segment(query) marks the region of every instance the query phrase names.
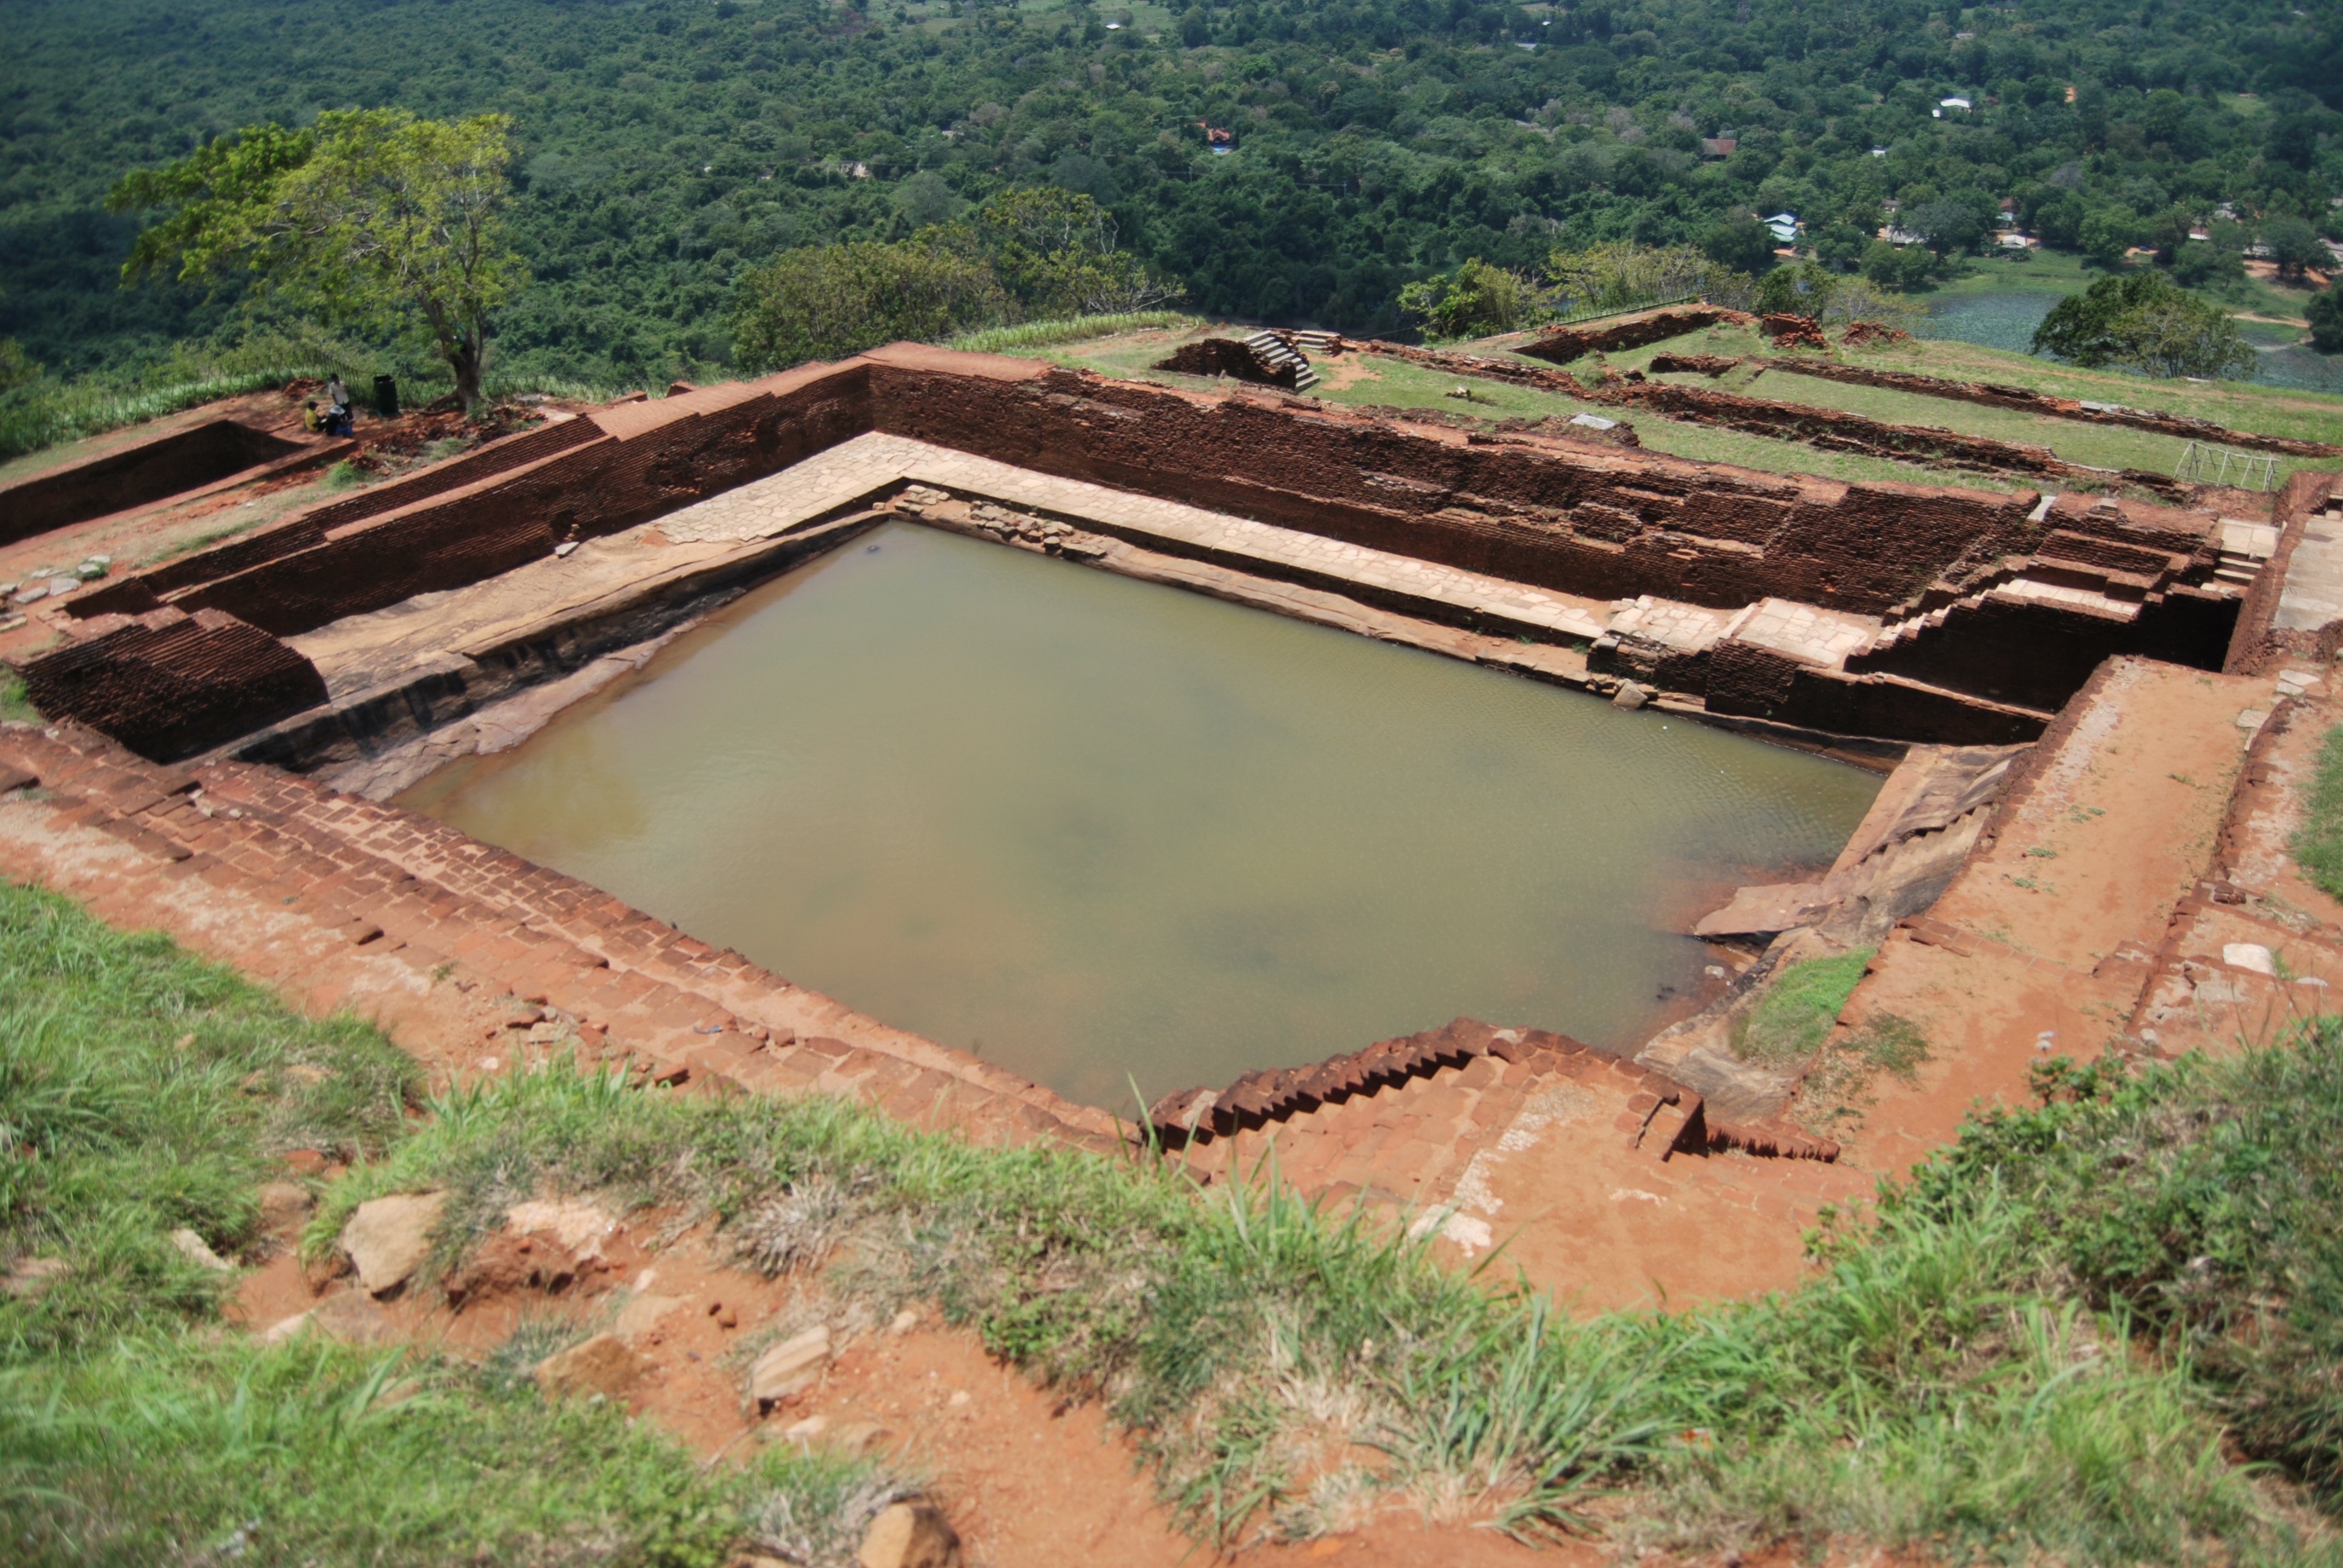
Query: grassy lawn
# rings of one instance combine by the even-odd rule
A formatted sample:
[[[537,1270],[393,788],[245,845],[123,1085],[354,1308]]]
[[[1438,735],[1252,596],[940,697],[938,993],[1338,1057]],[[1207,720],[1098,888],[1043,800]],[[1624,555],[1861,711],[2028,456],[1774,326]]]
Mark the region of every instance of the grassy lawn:
[[[1321,382],[1308,395],[1330,403],[1429,409],[1487,419],[1565,417],[1581,411],[1629,420],[1645,449],[1689,459],[1852,482],[1889,481],[2005,490],[2029,487],[2025,482],[1958,469],[1818,450],[1806,445],[1669,419],[1646,410],[1621,409],[1498,382],[1473,380],[1471,402],[1453,397],[1458,377],[1390,359],[1347,356],[1320,362]],[[2176,409],[2244,429],[2343,444],[2343,397],[2235,384],[2160,383],[2065,366],[1947,339],[1834,354],[1840,362],[1946,377],[2016,385],[2056,395]],[[2066,460],[2096,467],[2170,473],[2178,463],[2186,440],[2150,432],[2039,417],[2021,412],[1882,388],[1862,387],[1744,367],[1715,381],[1693,374],[1667,378],[1772,400],[1846,411],[1890,423],[1942,427],[1967,435],[2045,446]],[[1004,350],[1107,375],[1201,389],[1215,389],[1214,381],[1152,368],[1180,343],[1198,334],[1171,328]],[[1753,329],[1722,326],[1605,357],[1617,370],[1646,370],[1654,357],[1664,353],[1775,357],[1770,342]],[[2308,460],[2279,457],[2278,483],[2297,468],[2343,469],[2343,458]],[[2065,275],[2051,266],[2026,276],[2057,283]],[[1205,327],[1215,335],[1242,337],[1248,327]],[[1984,286],[1972,276],[1946,287]],[[1485,346],[1464,344],[1463,352],[1487,352]]]
[[[2329,731],[2322,745],[2316,781],[2306,803],[2305,819],[2289,844],[2289,851],[2313,883],[2331,897],[2343,899],[2343,725]]]
[[[1922,305],[1979,295],[2013,292],[2037,293],[2058,297],[2082,291],[2106,275],[2077,255],[2036,248],[2020,258],[2015,254],[1995,254],[1966,260],[1961,276],[1916,292],[1912,297]]]
[[[1326,1213],[1263,1181],[1203,1190],[1145,1164],[1041,1149],[980,1150],[837,1101],[646,1092],[558,1064],[410,1110],[412,1070],[368,1029],[302,1020],[159,939],[116,934],[52,895],[0,887],[0,1123],[8,1134],[0,1260],[63,1261],[45,1290],[0,1297],[0,1502],[15,1562],[417,1563],[471,1561],[715,1565],[744,1543],[779,1551],[774,1522],[850,1516],[874,1478],[840,1462],[774,1454],[710,1470],[608,1405],[546,1404],[526,1380],[415,1351],[257,1344],[216,1326],[224,1282],[167,1240],[187,1227],[231,1259],[253,1236],[253,1188],[292,1141],[367,1157],[327,1187],[307,1244],[325,1247],[358,1201],[392,1191],[449,1191],[441,1257],[461,1256],[501,1207],[527,1194],[584,1193],[719,1223],[749,1266],[797,1273],[849,1324],[927,1300],[1031,1375],[1107,1405],[1144,1452],[1179,1517],[1208,1541],[1312,1537],[1382,1502],[1537,1533],[1574,1527],[1599,1493],[1622,1543],[1701,1552],[1868,1543],[1952,1562],[2338,1562],[2320,1506],[2343,1484],[2335,1372],[2343,1301],[2343,1030],[2323,1021],[2287,1048],[2121,1078],[2053,1065],[2039,1110],[1991,1114],[1865,1221],[1829,1225],[1809,1282],[1786,1295],[1667,1316],[1614,1313],[1575,1322],[1488,1270],[1457,1274],[1383,1224]],[[809,1562],[844,1563],[850,1529],[789,1549]],[[1810,976],[1814,1013],[1845,975]],[[2224,1450],[2278,1467],[2258,1479]]]
[[[192,1258],[175,1231],[236,1261],[256,1240],[261,1182],[287,1174],[274,1154],[298,1146],[347,1160],[383,1155],[403,1137],[419,1077],[407,1057],[359,1022],[300,1020],[228,972],[186,957],[163,938],[116,933],[57,897],[0,883],[0,1509],[6,1562],[27,1564],[442,1564],[449,1563],[715,1564],[787,1503],[798,1519],[820,1518],[862,1479],[837,1463],[782,1454],[708,1476],[692,1455],[610,1405],[554,1405],[425,1352],[350,1350],[314,1337],[267,1348],[218,1326],[232,1278]],[[822,1561],[843,1565],[852,1548],[831,1540]]]
[[[2233,382],[2204,383],[2157,380],[2112,372],[2092,371],[1954,340],[1936,339],[1913,345],[1835,351],[1835,357],[1845,362],[1964,380],[1993,381],[2065,397],[2167,409],[2260,433],[2343,444],[2343,397]]]
[[[1329,403],[1429,409],[1492,420],[1516,417],[1534,420],[1587,412],[1631,423],[1645,449],[1697,461],[1735,465],[1765,472],[1811,475],[1847,482],[1890,481],[2008,489],[2021,487],[2014,481],[1853,454],[1819,451],[1805,445],[1672,420],[1646,410],[1612,407],[1497,381],[1472,380],[1472,402],[1447,396],[1460,384],[1458,377],[1391,358],[1345,357],[1318,363],[1322,380],[1307,394]],[[1136,334],[1036,350],[1030,355],[1072,367],[1202,390],[1220,389],[1220,382],[1151,368],[1187,336],[1166,333]],[[1250,328],[1214,328],[1214,335],[1242,337]]]
[[[2343,444],[2343,397],[2234,383],[2160,382],[2089,371],[1957,341],[1938,339],[1889,347],[1833,350],[1835,362],[1951,379],[2017,386],[2047,394],[2178,412],[2259,433]],[[2186,441],[2145,431],[2044,418],[2013,410],[1881,388],[1862,387],[1770,372],[1759,377],[1745,367],[1712,384],[1698,375],[1672,377],[1775,400],[1840,408],[1894,422],[1938,426],[1970,434],[2048,446],[2062,457],[2096,466],[2172,471]],[[1757,331],[1726,325],[1609,357],[1619,369],[1646,369],[1652,357],[1665,353],[1781,357]],[[2296,468],[2343,468],[2343,458],[2306,460],[2279,457],[2279,482]]]

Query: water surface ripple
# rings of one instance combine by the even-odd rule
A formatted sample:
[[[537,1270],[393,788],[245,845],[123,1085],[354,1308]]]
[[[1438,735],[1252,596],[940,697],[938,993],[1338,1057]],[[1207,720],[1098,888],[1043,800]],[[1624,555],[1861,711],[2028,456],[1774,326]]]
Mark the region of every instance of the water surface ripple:
[[[1650,1023],[1664,994],[1695,984],[1707,955],[1680,930],[1717,886],[1828,862],[1875,794],[1878,779],[1858,769],[1450,660],[911,525],[895,525],[751,594],[667,648],[636,678],[568,711],[519,749],[444,769],[404,801],[477,836],[569,873],[891,1024],[971,1050],[1094,1105],[1230,1080],[1252,1067],[1299,1064],[1466,1014],[1617,1043]]]

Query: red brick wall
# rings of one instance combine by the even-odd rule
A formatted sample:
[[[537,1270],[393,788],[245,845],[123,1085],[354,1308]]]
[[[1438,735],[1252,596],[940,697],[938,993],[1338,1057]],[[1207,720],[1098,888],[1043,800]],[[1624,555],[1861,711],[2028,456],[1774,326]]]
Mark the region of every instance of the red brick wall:
[[[2037,497],[1893,485],[1847,486],[1785,478],[1628,454],[1575,456],[1520,443],[1454,443],[1343,415],[1320,416],[1248,398],[1217,402],[1061,371],[1010,383],[900,369],[881,363],[872,368],[872,407],[878,427],[1036,469],[1168,497],[1374,548],[1584,595],[1610,598],[1648,593],[1726,608],[1771,594],[1868,614],[1896,605],[1963,557],[2021,548],[2032,534],[2024,518]]]
[[[326,682],[312,663],[274,638],[233,616],[206,609],[192,616],[167,608],[27,662],[21,669],[30,699],[44,715],[79,719],[155,761],[170,761],[205,750],[279,719],[327,700]]]
[[[310,509],[266,530],[154,567],[69,601],[70,613],[86,618],[111,613],[138,614],[157,607],[168,594],[196,584],[218,579],[317,546],[328,531],[414,504],[604,437],[591,420],[580,418],[541,427],[492,443],[420,472]]]
[[[0,490],[0,544],[10,543],[75,523],[137,506],[201,486],[301,451],[299,445],[226,419],[217,419],[161,438],[36,476]]]
[[[856,366],[703,414],[690,414],[624,440],[604,439],[576,447],[505,480],[377,518],[339,537],[186,591],[176,603],[224,608],[278,635],[296,635],[342,617],[384,608],[420,593],[460,588],[548,554],[561,541],[614,533],[777,470],[869,427],[865,373]]]

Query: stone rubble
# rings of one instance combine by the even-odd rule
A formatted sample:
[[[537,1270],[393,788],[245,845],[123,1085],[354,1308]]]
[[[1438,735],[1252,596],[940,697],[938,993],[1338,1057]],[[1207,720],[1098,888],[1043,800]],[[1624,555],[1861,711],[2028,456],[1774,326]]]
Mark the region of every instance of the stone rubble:
[[[828,1325],[818,1325],[782,1342],[764,1352],[751,1367],[749,1378],[749,1398],[761,1411],[787,1401],[812,1387],[825,1372],[835,1352],[831,1332]]]
[[[340,1236],[339,1245],[355,1267],[361,1289],[380,1297],[403,1286],[431,1253],[435,1226],[449,1197],[445,1191],[418,1194],[397,1194],[358,1204]]]

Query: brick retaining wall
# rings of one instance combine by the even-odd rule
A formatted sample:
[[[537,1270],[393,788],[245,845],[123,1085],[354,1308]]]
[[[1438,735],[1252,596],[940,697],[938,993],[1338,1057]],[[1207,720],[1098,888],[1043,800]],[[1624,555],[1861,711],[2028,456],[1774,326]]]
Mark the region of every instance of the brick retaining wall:
[[[619,407],[503,442],[415,480],[317,509],[295,524],[140,574],[80,603],[217,610],[281,638],[427,592],[461,588],[548,554],[560,541],[615,533],[785,467],[870,428],[926,439],[1038,471],[1182,500],[1347,542],[1584,597],[1623,598],[1646,594],[1726,609],[1772,597],[1859,614],[1883,614],[1999,558],[2037,548],[2044,528],[2027,517],[2038,497],[1900,484],[1840,484],[1563,442],[1450,432],[1271,394],[1202,395],[1074,372],[1041,363],[897,345],[841,364]],[[2189,518],[2165,530],[2063,513],[2055,520],[2069,552],[2203,548],[2201,525]],[[2006,681],[1940,678],[1969,656],[1970,639],[1943,638],[1902,674],[1972,692],[2011,689]],[[1865,713],[1906,700],[1896,693],[1814,691],[1817,709]],[[2009,702],[2055,709],[2057,681],[2081,677],[2063,664]],[[2196,658],[2194,623],[2187,634],[2147,638],[2166,657]],[[104,724],[123,722],[113,708],[69,706],[56,711]],[[2088,640],[2098,628],[2066,628],[2054,608],[2041,621]]]

